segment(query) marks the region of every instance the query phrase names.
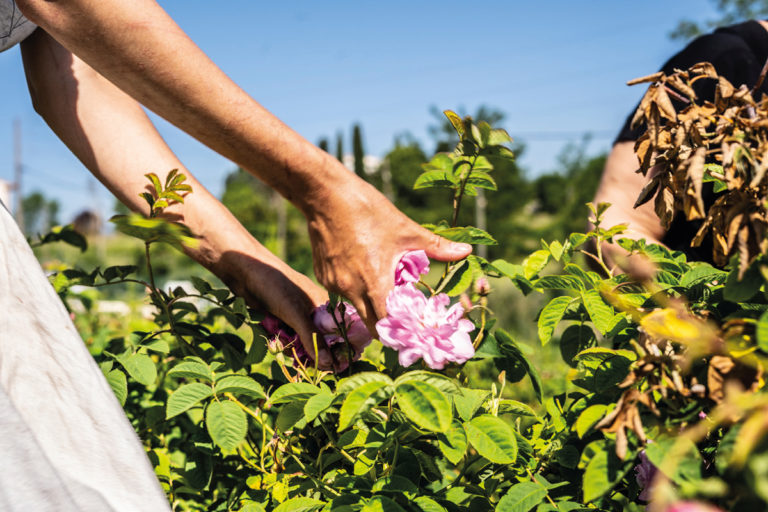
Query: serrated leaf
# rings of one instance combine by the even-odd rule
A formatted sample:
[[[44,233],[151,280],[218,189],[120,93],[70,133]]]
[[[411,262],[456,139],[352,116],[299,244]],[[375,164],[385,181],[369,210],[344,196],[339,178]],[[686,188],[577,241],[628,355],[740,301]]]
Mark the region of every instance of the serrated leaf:
[[[606,415],[610,408],[609,406],[602,404],[597,404],[588,407],[580,414],[573,427],[580,438],[583,438],[586,433]]]
[[[215,389],[216,393],[222,394],[227,393],[231,393],[239,395],[245,395],[259,399],[265,399],[266,396],[261,385],[251,377],[240,375],[232,375],[224,377],[220,380],[216,382]]]
[[[536,413],[530,406],[518,401],[510,399],[503,399],[498,402],[498,410],[499,414],[515,414],[521,416],[532,417],[536,417]]]
[[[155,173],[148,173],[144,175],[152,184],[154,188],[157,196],[163,191],[163,187],[158,177]]]
[[[368,382],[381,382],[390,385],[394,384],[391,378],[381,373],[375,372],[362,372],[340,380],[336,388],[336,394],[340,396],[348,393],[362,385]]]
[[[494,191],[498,189],[497,185],[495,181],[489,173],[481,171],[473,170],[466,182],[469,185],[476,187]]]
[[[462,389],[458,385],[456,380],[434,372],[423,370],[415,370],[403,374],[394,381],[394,385],[397,386],[402,383],[412,381],[418,381],[425,382],[437,388],[448,396],[454,396],[461,393]]]
[[[434,230],[435,234],[456,242],[468,243],[475,245],[497,245],[497,241],[487,232],[476,227],[468,226],[466,227],[439,227]]]
[[[557,276],[545,276],[533,281],[533,285],[538,289],[556,289],[578,291],[584,290],[584,285],[581,279],[577,277],[569,275],[561,275]]]
[[[614,313],[612,307],[605,303],[600,294],[596,289],[582,291],[581,295],[583,303],[592,322],[597,329],[601,334],[605,334],[612,327],[614,319]]]
[[[218,401],[212,401],[209,405],[206,411],[206,427],[208,432],[215,444],[224,450],[230,451],[235,449],[245,438],[248,426],[247,419],[245,412],[233,402],[229,401],[220,402]]]
[[[473,278],[473,270],[469,262],[465,260],[455,267],[454,269],[444,282],[444,285],[434,292],[438,293],[443,292],[452,297],[458,296],[466,291],[471,286]]]
[[[444,432],[451,426],[452,411],[451,402],[447,396],[435,386],[426,382],[413,380],[399,383],[395,389],[395,394],[399,407],[412,422],[424,429],[436,432]]]
[[[519,362],[523,367],[530,378],[537,399],[541,402],[543,395],[543,387],[540,376],[536,368],[530,362],[524,354],[520,347],[510,334],[502,329],[497,329],[495,335],[501,351],[506,357]]]
[[[304,405],[304,414],[306,422],[311,422],[331,406],[335,398],[333,394],[324,390],[320,393],[309,398]]]
[[[547,490],[541,484],[534,482],[524,482],[513,485],[501,499],[495,509],[495,512],[528,512],[544,500],[547,495]]]
[[[481,415],[464,424],[469,441],[480,455],[492,462],[500,464],[509,464],[514,463],[517,457],[517,441],[515,433],[511,426],[497,417],[489,415]]]
[[[124,406],[127,398],[127,380],[125,375],[122,371],[115,369],[105,372],[105,376],[114,394],[122,406]]]
[[[587,464],[584,472],[583,483],[583,493],[585,503],[594,501],[608,492],[622,479],[628,468],[627,465],[623,466],[613,450],[604,445],[600,445]]]
[[[490,395],[490,391],[486,390],[477,389],[461,388],[461,394],[453,397],[455,407],[460,418],[465,421],[469,421],[482,405],[486,398]]]
[[[281,386],[273,392],[269,398],[269,403],[273,405],[288,402],[295,400],[305,400],[318,393],[322,390],[316,386],[305,382],[299,382],[295,383],[289,383]]]
[[[459,136],[459,138],[463,138],[465,131],[464,124],[460,116],[459,116],[454,112],[450,110],[446,110],[443,112],[456,131]]]
[[[422,512],[446,512],[446,509],[444,507],[433,500],[425,496],[420,496],[414,499],[414,503],[419,509]]]
[[[768,312],[761,315],[757,323],[756,328],[756,337],[758,346],[763,352],[768,353]]]
[[[213,375],[209,366],[201,361],[189,360],[184,360],[169,370],[167,374],[169,376],[177,378],[195,378],[213,382]]]
[[[438,435],[438,446],[443,454],[452,464],[456,465],[464,457],[468,445],[466,433],[461,423],[456,420],[454,420],[449,429],[444,433]]]
[[[564,313],[573,300],[572,297],[566,296],[557,297],[549,302],[542,310],[539,316],[538,323],[538,336],[543,346],[548,344],[557,325],[561,320]]]
[[[719,269],[717,269],[706,263],[700,263],[684,273],[680,279],[679,286],[686,288],[705,282],[708,282],[716,279],[723,283],[727,274],[727,273]]]
[[[128,374],[136,381],[146,386],[153,384],[157,377],[157,370],[154,363],[150,357],[144,354],[122,354],[115,359],[121,364]]]
[[[339,417],[338,431],[345,430],[362,414],[385,399],[392,395],[393,388],[389,383],[378,381],[371,381],[362,385],[348,393],[341,407]]]
[[[211,386],[198,382],[183,385],[173,392],[168,399],[166,410],[166,419],[172,418],[188,410],[207,398],[213,395],[213,391]]]
[[[415,190],[431,188],[455,188],[459,185],[454,180],[453,175],[451,171],[437,170],[431,170],[423,172],[414,182],[413,189]]]
[[[406,511],[394,501],[384,496],[373,496],[360,510],[360,512],[404,512]]]
[[[274,512],[313,512],[322,508],[325,504],[325,502],[310,498],[302,497],[298,497],[287,500],[274,509]]]
[[[546,265],[550,256],[550,252],[542,249],[536,251],[526,258],[523,263],[523,273],[526,279],[531,279],[539,273]]]

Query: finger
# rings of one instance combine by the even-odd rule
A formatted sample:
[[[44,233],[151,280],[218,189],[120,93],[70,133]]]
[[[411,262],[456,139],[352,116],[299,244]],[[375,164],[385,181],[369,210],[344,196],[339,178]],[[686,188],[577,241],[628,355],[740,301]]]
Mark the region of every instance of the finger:
[[[430,232],[427,232],[424,249],[428,257],[440,261],[454,261],[467,257],[472,251],[472,246],[465,243],[454,242]]]

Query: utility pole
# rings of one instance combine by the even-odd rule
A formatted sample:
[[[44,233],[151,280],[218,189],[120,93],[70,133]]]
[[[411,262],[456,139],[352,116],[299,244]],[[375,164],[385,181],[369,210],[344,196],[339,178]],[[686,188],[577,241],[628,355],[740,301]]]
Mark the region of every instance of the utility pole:
[[[22,232],[24,232],[24,222],[22,200],[22,176],[23,172],[22,155],[21,128],[21,123],[20,119],[16,118],[13,125],[14,137],[14,179],[13,188],[15,196],[15,217],[18,225]]]

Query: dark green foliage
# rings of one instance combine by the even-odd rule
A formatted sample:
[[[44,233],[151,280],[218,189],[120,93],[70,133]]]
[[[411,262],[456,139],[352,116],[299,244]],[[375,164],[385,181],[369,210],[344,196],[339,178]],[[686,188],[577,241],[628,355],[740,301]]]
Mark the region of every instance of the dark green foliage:
[[[364,158],[365,154],[363,145],[361,129],[360,125],[357,122],[353,127],[353,133],[352,137],[353,143],[354,171],[357,175],[361,177],[365,175],[365,171]]]

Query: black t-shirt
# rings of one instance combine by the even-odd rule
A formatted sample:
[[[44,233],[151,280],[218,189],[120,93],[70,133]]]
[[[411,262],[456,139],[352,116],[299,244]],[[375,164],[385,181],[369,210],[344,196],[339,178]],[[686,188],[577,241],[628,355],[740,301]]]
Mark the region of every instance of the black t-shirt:
[[[699,37],[665,63],[661,70],[668,74],[672,73],[674,69],[687,69],[697,63],[705,61],[712,63],[719,75],[724,77],[737,87],[744,83],[751,88],[756,84],[763,66],[768,58],[768,31],[756,20],[742,23],[718,29],[714,32]],[[669,230],[661,241],[670,248],[683,251],[692,259],[712,262],[712,242],[708,235],[699,247],[691,247],[690,243],[701,225],[702,221],[687,221],[681,212],[677,212]],[[628,117],[615,142],[634,141],[645,131],[645,125],[632,130],[630,126],[634,113],[634,109]],[[702,78],[693,85],[699,99],[714,101],[714,96],[716,81]],[[716,200],[710,183],[706,183],[703,190],[704,204],[708,207]],[[760,91],[768,95],[768,78],[762,85]],[[684,105],[674,102],[677,109],[681,109]],[[756,99],[761,95],[757,92]]]

